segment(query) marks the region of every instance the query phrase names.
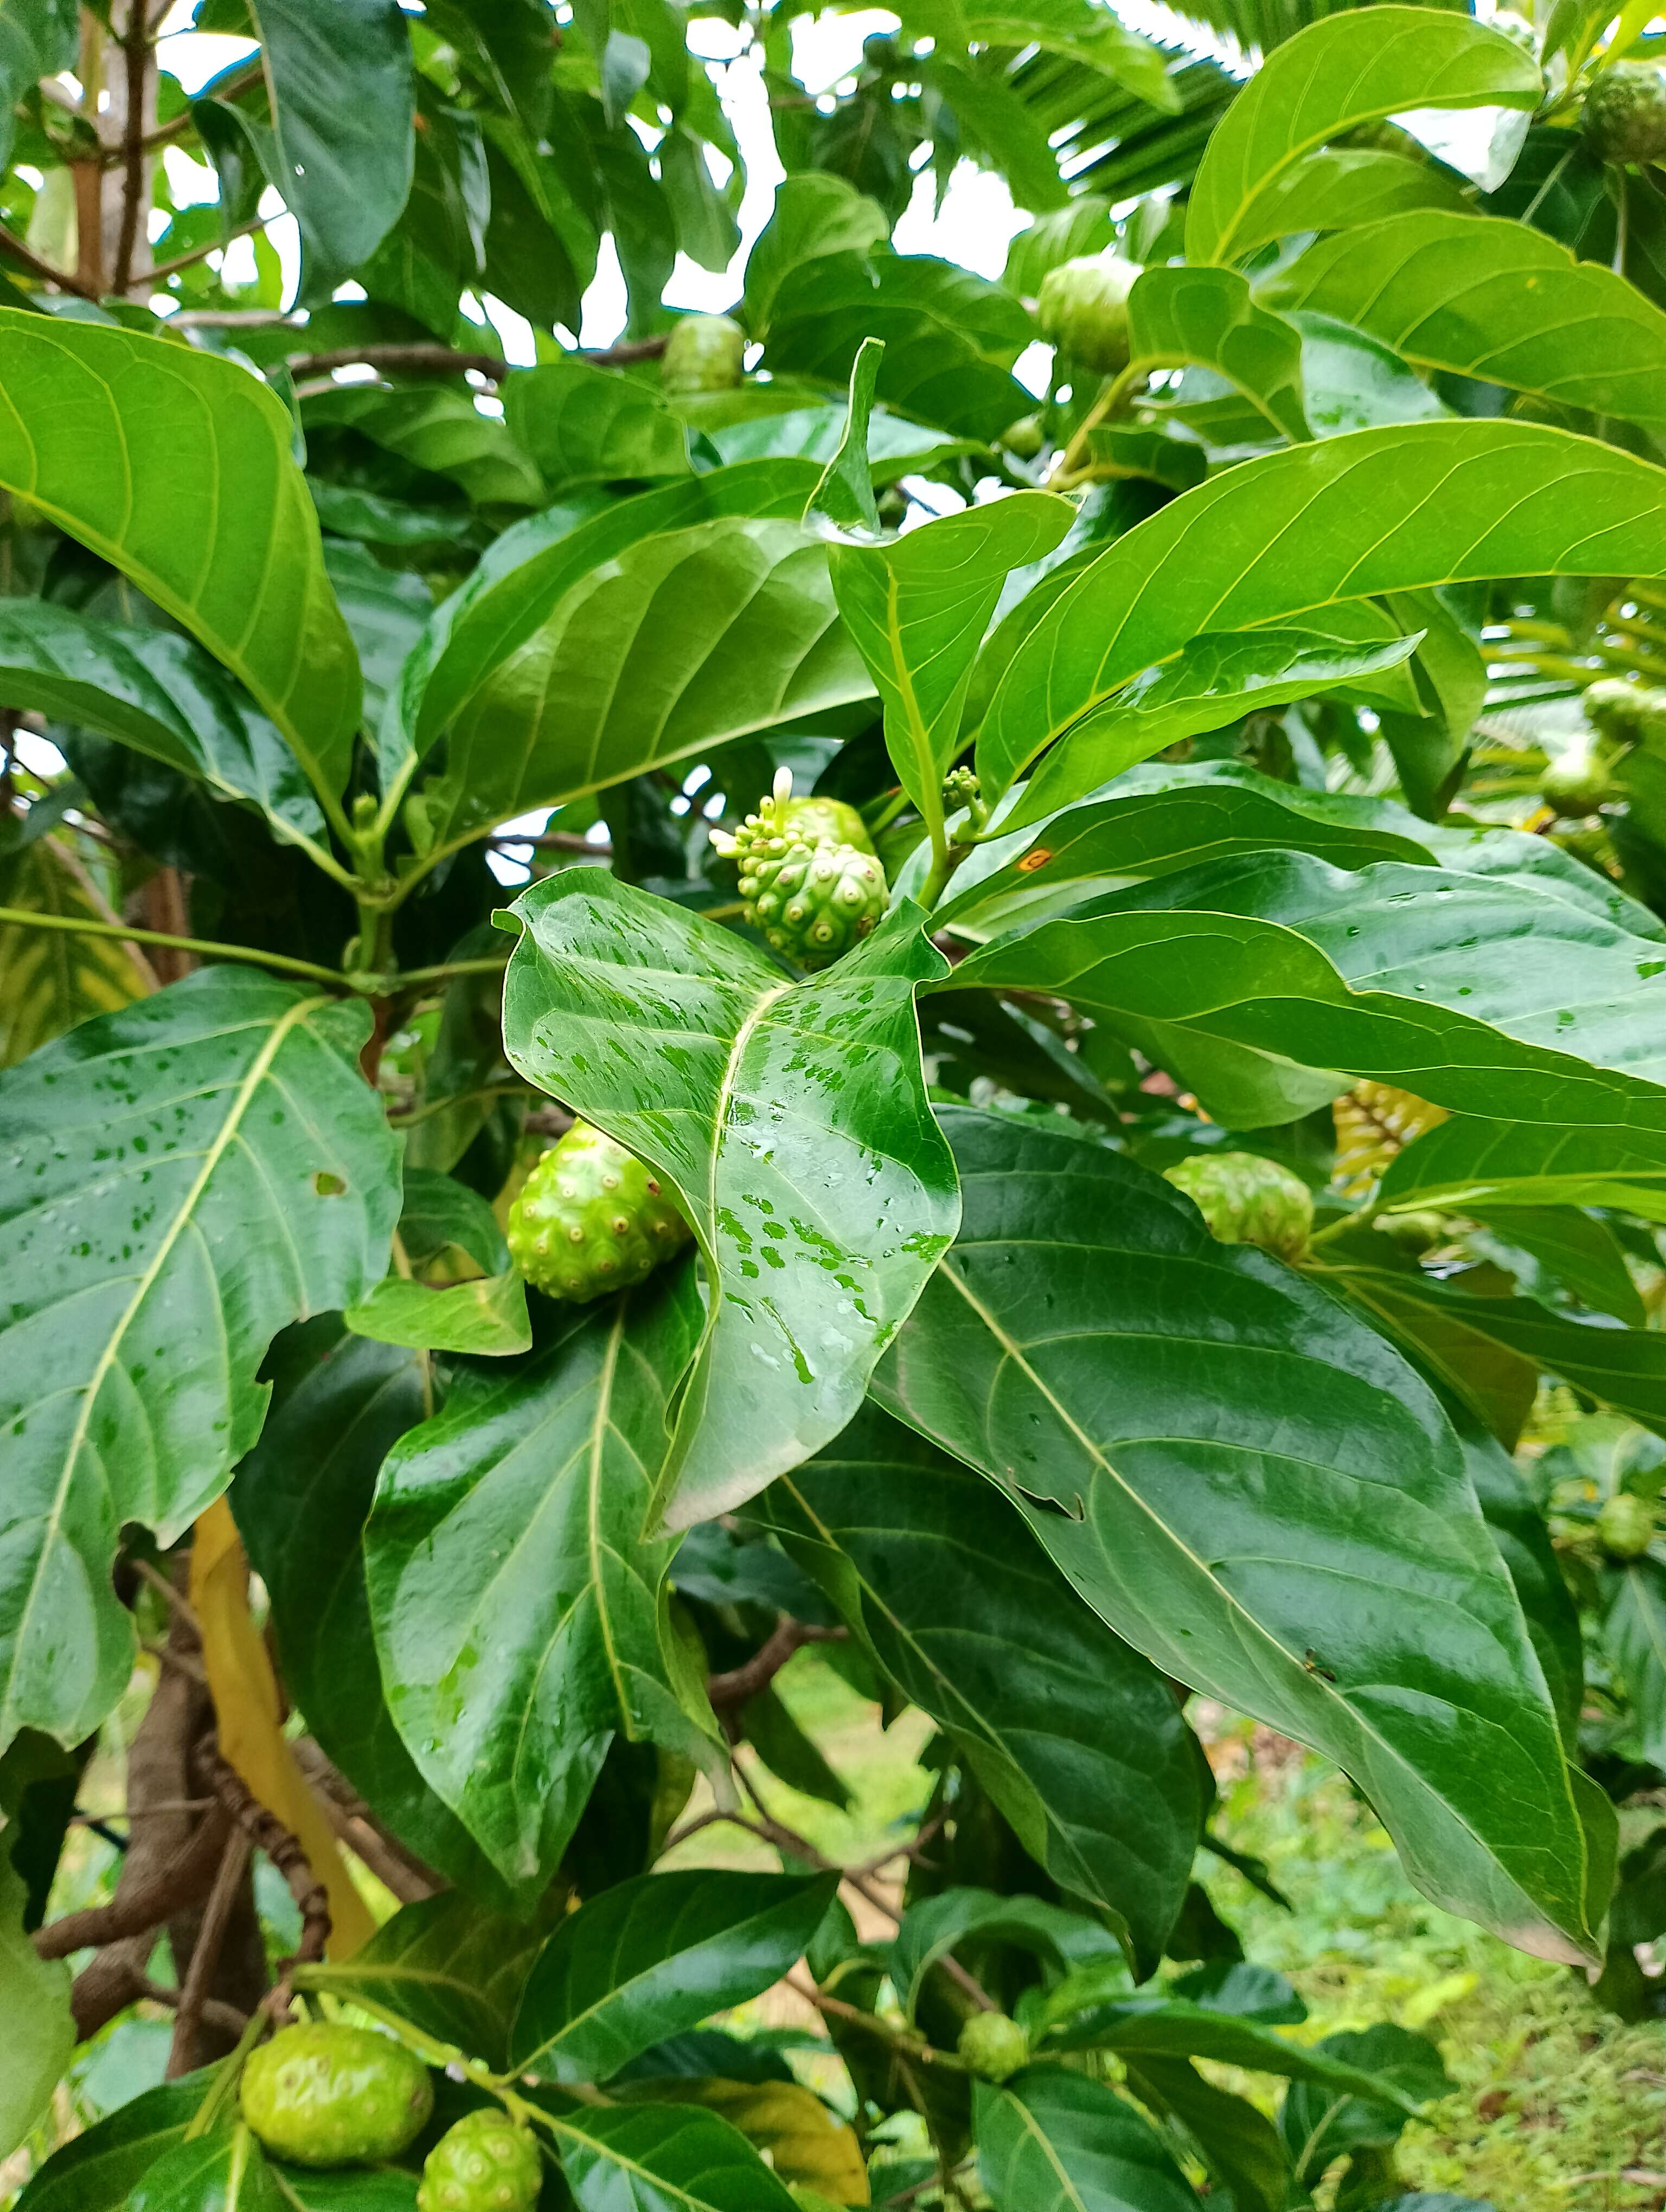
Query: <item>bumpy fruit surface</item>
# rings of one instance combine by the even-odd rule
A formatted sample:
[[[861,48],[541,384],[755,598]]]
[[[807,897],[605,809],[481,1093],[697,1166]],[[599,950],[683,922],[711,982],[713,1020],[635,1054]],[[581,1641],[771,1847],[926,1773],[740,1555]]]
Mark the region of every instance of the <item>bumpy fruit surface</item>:
[[[1596,1523],[1599,1542],[1610,1557],[1621,1559],[1638,1559],[1647,1551],[1655,1532],[1655,1511],[1649,1501],[1629,1492],[1619,1492],[1604,1502],[1599,1512]]]
[[[745,335],[738,323],[725,315],[690,315],[680,319],[670,333],[661,366],[662,382],[667,390],[678,392],[696,392],[733,389],[743,382]]]
[[[830,965],[872,932],[889,905],[889,889],[876,857],[845,844],[814,844],[793,838],[780,852],[751,856],[743,861],[739,886],[745,918],[762,932],[769,944],[808,969]]]
[[[1658,162],[1666,157],[1666,72],[1650,62],[1622,62],[1605,70],[1593,83],[1584,100],[1581,119],[1587,142],[1601,161],[1614,164]]]
[[[1008,2015],[994,2010],[975,2013],[962,2027],[956,2044],[958,2055],[971,2071],[989,2081],[1002,2082],[1029,2062],[1029,2043],[1024,2029]]]
[[[687,1243],[692,1232],[656,1176],[636,1157],[600,1132],[578,1121],[536,1164],[511,1207],[506,1236],[514,1263],[529,1283],[549,1297],[581,1304],[638,1284]]]
[[[801,841],[851,846],[861,853],[873,854],[874,849],[867,828],[857,809],[846,802],[830,797],[812,796],[788,800],[786,811],[786,828]]]
[[[531,2212],[541,2191],[542,2168],[537,2145],[529,2133],[497,2108],[483,2108],[471,2112],[450,2128],[427,2157],[416,2199],[418,2212]]]
[[[1130,357],[1127,297],[1142,271],[1140,265],[1110,253],[1071,259],[1049,270],[1043,281],[1037,306],[1037,319],[1043,337],[1070,358],[1100,374],[1114,374],[1127,367]]]
[[[262,2144],[280,2157],[306,2166],[328,2166],[392,2159],[405,2149],[426,2123],[433,2106],[433,2089],[428,2070],[416,2056],[383,2034],[330,2021],[285,2027],[250,2055],[239,2084],[242,2117]]]
[[[1313,1202],[1309,1188],[1290,1171],[1260,1156],[1237,1152],[1195,1156],[1164,1171],[1166,1179],[1194,1200],[1213,1236],[1220,1242],[1250,1243],[1286,1260],[1298,1259],[1306,1249],[1312,1228]]]

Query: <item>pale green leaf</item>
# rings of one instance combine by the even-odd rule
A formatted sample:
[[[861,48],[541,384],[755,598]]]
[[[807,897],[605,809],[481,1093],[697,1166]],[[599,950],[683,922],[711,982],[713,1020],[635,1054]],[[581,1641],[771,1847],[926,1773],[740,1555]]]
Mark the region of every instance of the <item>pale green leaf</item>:
[[[433,1288],[394,1274],[374,1287],[368,1298],[348,1307],[343,1317],[354,1334],[391,1345],[478,1356],[500,1356],[529,1351],[532,1340],[523,1278],[513,1272]]]
[[[70,2007],[70,1973],[65,1962],[41,1960],[22,1923],[27,1887],[11,1864],[12,1835],[0,1828],[0,1999],[7,2021],[5,2066],[0,2072],[0,2154],[8,2156],[22,2143],[49,2110],[53,2093],[70,2059],[76,2040],[76,2028]]]
[[[1432,209],[1462,214],[1470,204],[1459,183],[1446,168],[1434,161],[1369,148],[1337,147],[1310,153],[1298,159],[1257,195],[1254,216],[1242,222],[1235,234],[1235,253],[1245,257],[1259,246],[1290,234],[1350,229],[1413,211]]]
[[[1148,268],[1134,284],[1128,301],[1130,372],[1192,363],[1209,368],[1236,385],[1279,434],[1296,441],[1311,435],[1303,409],[1301,335],[1284,318],[1255,301],[1247,279],[1229,268],[1175,266]]]

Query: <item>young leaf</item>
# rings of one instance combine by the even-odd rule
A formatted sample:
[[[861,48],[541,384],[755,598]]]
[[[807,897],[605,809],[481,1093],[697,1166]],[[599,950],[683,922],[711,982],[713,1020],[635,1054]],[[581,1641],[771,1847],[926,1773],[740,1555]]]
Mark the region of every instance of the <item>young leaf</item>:
[[[514,2068],[562,2086],[604,2082],[660,2039],[758,1995],[789,1969],[808,1946],[835,1896],[836,1874],[803,1878],[702,1869],[639,1876],[604,1892],[565,1919],[538,1954],[522,1997],[511,2039]]]
[[[690,470],[686,431],[659,392],[631,379],[575,360],[518,371],[504,385],[505,418],[515,440],[533,458],[551,489],[562,493],[575,484],[609,480],[686,476]]]
[[[1186,255],[1194,264],[1239,258],[1256,238],[1266,236],[1267,203],[1277,201],[1288,173],[1302,157],[1359,124],[1423,107],[1536,106],[1542,94],[1542,78],[1535,59],[1504,34],[1465,16],[1430,15],[1417,8],[1394,5],[1335,16],[1313,23],[1268,57],[1212,136],[1192,188],[1186,222]]]
[[[1231,269],[1175,265],[1148,268],[1134,284],[1128,302],[1131,370],[1195,363],[1209,368],[1237,386],[1279,434],[1298,442],[1311,436],[1302,402],[1302,336],[1292,324],[1253,299],[1247,279]]]
[[[428,2035],[501,2069],[508,2062],[510,2028],[526,1979],[543,1938],[538,1919],[514,1920],[479,1908],[453,1891],[402,1906],[348,1960],[308,1966],[301,1971],[301,1985],[349,2002],[359,1997],[386,2008]]]
[[[1623,277],[1590,261],[1578,260],[1559,241],[1520,222],[1461,213],[1423,211],[1352,229],[1315,245],[1262,292],[1271,307],[1316,311],[1359,327],[1419,367],[1451,371],[1659,432],[1666,428],[1666,315]]]
[[[240,1534],[266,1589],[286,1686],[319,1745],[404,1843],[471,1895],[503,1906],[512,1896],[455,1816],[427,1786],[394,1726],[386,1699],[373,1638],[362,1540],[382,1462],[397,1438],[426,1418],[432,1404],[428,1363],[410,1353],[350,1334],[338,1316],[326,1314],[284,1334],[266,1363],[274,1399],[258,1442],[240,1467],[229,1496]]]
[[[812,1463],[779,1479],[766,1497],[772,1517],[794,1552],[823,1576],[903,1694],[945,1729],[1034,1856],[1065,1889],[1122,1929],[1147,1971],[1153,1968],[1187,1888],[1202,1809],[1194,1747],[1169,1687],[1154,1669],[1066,1589],[1043,1552],[988,1486],[871,1405]]]
[[[52,520],[126,574],[239,678],[277,726],[320,792],[339,793],[348,773],[362,697],[354,647],[324,572],[316,514],[292,454],[292,419],[275,393],[233,361],[128,331],[7,307],[0,313],[0,485],[39,506]]]
[[[795,2200],[741,2133],[711,2112],[641,2106],[612,2110],[566,2106],[550,2122],[563,2172],[579,2212],[798,2212]]]
[[[0,2004],[8,2021],[6,2063],[0,2075],[0,2154],[8,2156],[23,2142],[49,2109],[54,2089],[69,2063],[77,2039],[70,2003],[70,1977],[68,1966],[60,1960],[42,1961],[24,1928],[25,1882],[13,1867],[9,1842],[0,1837]]]
[[[1592,1954],[1583,1903],[1585,1850],[1550,1703],[1516,1599],[1476,1509],[1456,1443],[1437,1403],[1389,1346],[1315,1287],[1252,1248],[1217,1245],[1178,1194],[1109,1151],[997,1117],[957,1109],[945,1115],[964,1180],[964,1238],[940,1267],[875,1384],[883,1402],[1008,1489],[1065,1574],[1113,1626],[1165,1670],[1323,1750],[1362,1781],[1414,1880],[1431,1895],[1536,1953],[1568,1960]]]
[[[904,904],[827,975],[795,985],[745,940],[594,871],[570,871],[532,887],[510,909],[522,927],[505,983],[505,1046],[515,1067],[641,1156],[671,1182],[699,1239],[713,1284],[708,1322],[654,1498],[654,1514],[679,1529],[735,1506],[830,1440],[855,1413],[872,1370],[952,1234],[957,1213],[952,1162],[925,1100],[913,996],[919,983],[947,969],[922,934],[918,910]]]
[[[825,525],[838,532],[857,532],[877,538],[881,532],[868,458],[869,428],[879,368],[885,349],[882,341],[870,338],[863,340],[851,369],[844,422],[839,442],[806,507],[806,526]]]
[[[822,169],[788,175],[776,188],[772,214],[751,249],[745,267],[743,305],[746,325],[755,338],[766,337],[777,291],[788,275],[822,256],[850,252],[862,254],[885,243],[889,228],[883,210],[842,176]]]
[[[412,178],[415,86],[408,29],[397,0],[251,0],[263,48],[285,201],[299,222],[306,258],[305,286],[309,299],[325,302],[333,286],[371,255],[404,208]]]
[[[1112,699],[1140,670],[1170,660],[1201,632],[1279,625],[1360,597],[1499,574],[1657,574],[1666,514],[1666,473],[1614,449],[1529,423],[1452,421],[1363,431],[1288,449],[1228,470],[1126,533],[1080,573],[1014,653],[978,737],[977,763],[986,799],[1002,791],[1047,743]],[[1342,25],[1369,22],[1377,9],[1332,20]]]
[[[435,1288],[395,1274],[374,1286],[367,1298],[349,1307],[343,1316],[347,1327],[359,1335],[392,1345],[477,1356],[499,1357],[529,1351],[532,1340],[524,1281],[517,1273],[508,1273]]]
[[[277,1330],[310,1311],[348,1304],[382,1274],[398,1204],[397,1143],[357,1066],[369,1010],[313,997],[246,970],[222,966],[81,1028],[0,1079],[0,1158],[8,1162],[0,1411],[10,1438],[0,1692],[0,1741],[27,1724],[70,1742],[84,1736],[119,1694],[131,1663],[132,1626],[107,1581],[122,1522],[139,1521],[171,1543],[216,1495],[258,1431],[268,1399],[255,1374]]]
[[[973,2096],[979,2174],[996,2212],[1197,2212],[1199,2200],[1150,2123],[1107,2084],[1052,2067],[1031,2066],[1001,2085],[978,2081]]]

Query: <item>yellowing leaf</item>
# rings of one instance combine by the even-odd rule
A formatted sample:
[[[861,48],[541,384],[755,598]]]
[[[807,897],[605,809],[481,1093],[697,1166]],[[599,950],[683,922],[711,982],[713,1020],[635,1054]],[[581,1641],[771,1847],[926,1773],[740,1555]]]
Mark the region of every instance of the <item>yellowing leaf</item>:
[[[695,2103],[719,2114],[756,2144],[783,2181],[802,2183],[836,2206],[867,2207],[872,2200],[858,2137],[810,2090],[798,2084],[775,2081],[747,2083],[712,2077],[657,2081],[651,2094],[655,2100]]]
[[[295,1835],[316,1877],[326,1888],[331,1915],[328,1955],[345,1959],[371,1937],[375,1923],[348,1873],[331,1830],[282,1735],[280,1696],[271,1665],[248,1610],[248,1562],[228,1506],[223,1498],[212,1504],[195,1522],[189,1594],[200,1624],[204,1668],[215,1706],[220,1752],[258,1801]]]
[[[1344,1194],[1361,1199],[1369,1197],[1391,1160],[1413,1140],[1449,1117],[1445,1109],[1386,1084],[1366,1079],[1332,1103],[1336,1142],[1332,1184]]]

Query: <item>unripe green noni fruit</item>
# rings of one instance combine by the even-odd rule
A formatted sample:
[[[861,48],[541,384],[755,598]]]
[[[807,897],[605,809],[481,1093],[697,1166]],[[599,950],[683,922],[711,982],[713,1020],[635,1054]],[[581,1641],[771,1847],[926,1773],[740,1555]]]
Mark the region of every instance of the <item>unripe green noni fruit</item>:
[[[1037,306],[1037,320],[1043,337],[1072,360],[1103,374],[1114,374],[1127,367],[1130,357],[1128,296],[1142,271],[1140,266],[1112,253],[1073,258],[1050,270],[1042,282]]]
[[[1655,1511],[1649,1501],[1630,1492],[1619,1492],[1605,1501],[1599,1512],[1596,1524],[1598,1538],[1604,1551],[1612,1558],[1626,1560],[1641,1557],[1648,1549],[1655,1532]]]
[[[1666,71],[1649,62],[1621,62],[1602,72],[1585,95],[1581,118],[1586,141],[1600,160],[1611,164],[1658,162],[1666,157]]]
[[[1041,416],[1033,413],[1018,419],[1001,434],[999,443],[1008,452],[1019,459],[1033,459],[1039,457],[1045,441]]]
[[[1197,1154],[1164,1171],[1165,1178],[1195,1201],[1213,1236],[1220,1242],[1250,1243],[1288,1261],[1300,1257],[1309,1244],[1313,1220],[1313,1199],[1306,1184],[1286,1169],[1261,1156],[1240,1152]]]
[[[661,366],[662,383],[668,391],[684,393],[727,390],[739,386],[743,380],[745,335],[739,324],[725,315],[689,315],[679,320],[670,333]]]
[[[433,2107],[433,2087],[426,2066],[404,2046],[376,2032],[333,2022],[314,2022],[287,2027],[251,2053],[239,2083],[242,2118],[265,2148],[282,2158],[310,2167],[391,2160],[406,2148],[425,2124]]]
[[[1576,738],[1547,769],[1541,781],[1541,793],[1546,804],[1560,815],[1574,819],[1590,815],[1617,795],[1608,751],[1602,739],[1593,732],[1587,739]]]
[[[811,796],[789,799],[786,811],[786,827],[801,841],[851,846],[860,852],[873,854],[875,848],[860,811],[848,803],[830,797]]]
[[[474,2110],[449,2129],[427,2156],[416,2198],[417,2212],[532,2212],[540,2191],[544,2170],[533,2137],[498,2107]]]
[[[1586,719],[1595,731],[1614,744],[1628,744],[1639,739],[1651,708],[1657,708],[1661,696],[1649,687],[1623,678],[1608,678],[1590,684],[1580,701]]]
[[[548,1297],[581,1304],[639,1284],[689,1241],[691,1230],[655,1175],[625,1147],[581,1121],[538,1161],[511,1206],[506,1233],[511,1255],[522,1277]]]
[[[980,2011],[969,2017],[961,2028],[957,2041],[958,2054],[972,2072],[992,2081],[1003,2081],[1029,2063],[1029,2041],[1023,2028],[1012,2018],[998,2011]]]
[[[794,838],[777,854],[755,856],[744,862],[739,884],[745,919],[759,929],[771,945],[807,969],[829,967],[872,932],[889,905],[889,887],[877,857],[846,844],[813,843]]]

